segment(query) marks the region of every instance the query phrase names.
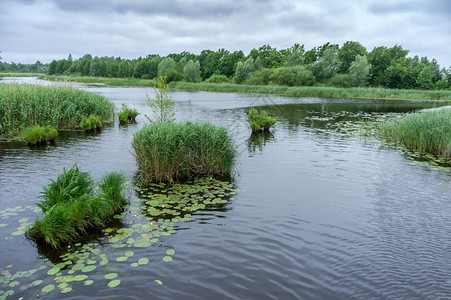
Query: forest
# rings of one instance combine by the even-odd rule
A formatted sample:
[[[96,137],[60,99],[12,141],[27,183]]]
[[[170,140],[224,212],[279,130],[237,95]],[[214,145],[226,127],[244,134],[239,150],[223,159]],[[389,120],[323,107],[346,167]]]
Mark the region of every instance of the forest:
[[[175,53],[164,56],[152,54],[134,59],[124,59],[120,57],[100,57],[87,54],[78,59],[74,60],[70,54],[67,59],[54,60],[49,64],[36,63],[32,65],[0,63],[0,72],[38,72],[50,75],[68,75],[116,78],[133,78],[152,79],[160,75],[167,76],[167,82],[176,81],[218,83],[232,83],[252,85],[313,86],[353,87],[379,87],[397,89],[443,90],[451,88],[451,67],[441,68],[436,60],[416,56],[410,57],[408,50],[399,45],[391,47],[379,46],[370,51],[358,42],[348,41],[341,46],[329,43],[307,50],[304,45],[296,44],[289,48],[279,50],[267,45],[252,49],[247,56],[241,51],[231,52],[223,48],[216,51],[204,50],[199,55],[188,52]]]

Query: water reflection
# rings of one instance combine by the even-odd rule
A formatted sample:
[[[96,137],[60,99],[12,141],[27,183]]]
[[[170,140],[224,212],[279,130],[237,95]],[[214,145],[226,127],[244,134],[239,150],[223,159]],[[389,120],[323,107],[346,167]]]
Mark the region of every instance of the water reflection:
[[[252,133],[248,140],[247,150],[248,150],[250,156],[254,155],[257,151],[262,152],[267,143],[271,142],[274,138],[274,134],[272,132],[268,131],[264,131],[262,132]]]

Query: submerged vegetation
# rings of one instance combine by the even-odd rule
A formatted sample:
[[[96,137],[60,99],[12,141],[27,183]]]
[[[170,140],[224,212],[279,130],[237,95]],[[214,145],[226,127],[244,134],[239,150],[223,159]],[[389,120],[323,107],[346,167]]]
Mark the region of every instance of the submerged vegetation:
[[[127,124],[128,123],[132,123],[136,122],[136,118],[139,114],[137,110],[136,109],[128,108],[126,104],[124,103],[122,103],[121,110],[118,114],[118,118],[121,125]]]
[[[57,130],[49,126],[45,127],[37,125],[34,125],[36,126],[26,128],[24,129],[23,134],[29,145],[32,145],[45,144],[48,142],[54,142],[54,138],[57,136],[58,132]]]
[[[170,182],[189,178],[200,175],[230,174],[236,159],[236,145],[225,127],[214,125],[210,123],[190,122],[186,121],[181,123],[151,123],[135,133],[132,144],[134,149],[138,165],[138,177],[141,183],[162,182]]]
[[[247,115],[247,120],[253,132],[256,133],[264,131],[269,131],[270,128],[274,126],[276,122],[273,118],[268,116],[268,114],[265,110],[261,110],[260,113],[257,109],[253,108],[250,108]]]
[[[71,87],[49,86],[43,86],[28,84],[6,83],[0,85],[0,139],[20,139],[25,128],[38,124],[45,127],[50,126],[58,130],[79,128],[81,120],[93,114],[99,117],[102,122],[107,122],[111,121],[114,111],[114,104],[104,97],[96,94],[84,91]]]
[[[390,119],[382,123],[379,128],[381,135],[387,140],[403,146],[413,151],[431,154],[442,157],[448,160],[451,160],[451,109],[438,109],[440,110],[411,113],[406,116]]]
[[[67,171],[64,169],[62,174],[48,185],[41,194],[42,200],[38,205],[41,209],[44,215],[42,217],[38,217],[26,233],[26,236],[38,243],[42,243],[47,244],[54,248],[60,248],[74,241],[78,240],[92,228],[103,227],[113,216],[117,212],[125,206],[127,202],[122,192],[125,184],[125,177],[122,173],[113,172],[108,174],[103,177],[98,186],[98,190],[97,194],[94,192],[95,188],[94,182],[88,173],[80,171],[76,165]]]

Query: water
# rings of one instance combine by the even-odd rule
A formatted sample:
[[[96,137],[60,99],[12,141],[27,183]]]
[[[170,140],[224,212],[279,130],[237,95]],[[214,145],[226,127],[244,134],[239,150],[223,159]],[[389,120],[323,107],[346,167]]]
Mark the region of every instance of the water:
[[[239,149],[239,161],[232,181],[241,191],[222,208],[197,211],[190,220],[174,223],[175,234],[162,236],[151,247],[118,249],[105,242],[99,247],[111,260],[88,275],[95,283],[85,287],[82,282],[70,282],[73,291],[63,294],[57,289],[44,297],[48,299],[125,298],[186,299],[363,299],[449,299],[451,295],[451,166],[437,168],[430,163],[418,162],[406,154],[359,135],[355,126],[369,121],[411,111],[445,105],[439,102],[382,101],[308,98],[174,91],[172,95],[178,106],[177,120],[193,119],[209,121],[226,126],[236,138]],[[0,271],[9,270],[11,274],[40,267],[51,253],[39,250],[22,235],[10,235],[20,226],[22,218],[34,219],[35,214],[31,209],[48,178],[55,178],[63,168],[77,163],[82,170],[88,171],[96,178],[109,171],[122,170],[132,177],[137,169],[130,145],[133,133],[147,122],[143,114],[150,114],[145,104],[145,93],[152,95],[152,89],[141,88],[77,86],[107,96],[119,107],[122,102],[141,111],[137,124],[119,128],[117,123],[105,127],[100,134],[87,136],[83,133],[66,133],[58,138],[56,145],[35,149],[19,144],[0,144],[0,207],[4,210],[22,205],[23,209],[19,214],[0,219],[0,241]],[[261,106],[277,117],[278,123],[272,134],[265,137],[252,138],[246,123],[246,111],[249,106]],[[18,280],[17,286],[0,286],[1,291],[14,290],[13,298],[35,298],[45,284],[54,283],[54,277],[47,275],[48,268]],[[134,250],[135,258],[148,257],[150,264],[137,268],[129,266],[132,261],[118,262],[114,259],[126,250]],[[104,274],[117,272],[122,283],[117,288],[108,288]],[[167,249],[174,249],[173,261],[167,264],[162,259]],[[31,287],[26,284],[38,279],[45,280],[40,286]]]

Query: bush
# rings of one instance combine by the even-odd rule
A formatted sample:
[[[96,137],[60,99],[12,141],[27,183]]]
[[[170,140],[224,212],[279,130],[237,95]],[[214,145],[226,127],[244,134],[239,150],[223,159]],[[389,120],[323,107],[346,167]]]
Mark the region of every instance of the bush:
[[[249,124],[251,128],[254,133],[259,132],[265,131],[269,131],[270,128],[274,126],[276,122],[273,118],[269,117],[266,111],[264,110],[258,112],[258,110],[254,108],[250,108],[248,112],[247,119]]]
[[[168,182],[187,179],[199,175],[230,174],[236,158],[236,147],[232,138],[228,133],[226,128],[209,123],[187,122],[178,123],[153,123],[144,127],[135,133],[132,144],[138,164],[138,177],[142,184],[148,184],[152,182]]]
[[[231,83],[231,79],[224,75],[213,74],[211,77],[204,81],[206,83],[214,83],[218,84],[227,83]]]
[[[138,112],[136,109],[132,109],[128,108],[126,104],[122,103],[121,111],[118,113],[118,117],[120,124],[132,123],[136,122],[136,116],[140,114]]]
[[[246,82],[247,85],[268,85],[270,82],[270,78],[273,73],[273,69],[263,69],[261,70],[253,72],[251,76]]]
[[[351,87],[351,85],[349,75],[345,74],[340,74],[336,75],[330,79],[330,85],[334,87],[347,88]]]
[[[304,67],[300,66],[296,67],[283,67],[275,69],[269,78],[271,82],[277,85],[296,86],[312,86],[316,81],[315,77],[311,71]]]
[[[91,229],[98,227],[102,227],[111,217],[125,206],[128,203],[122,193],[125,183],[125,177],[122,173],[113,172],[108,174],[103,177],[98,186],[99,191],[96,196],[94,193],[95,187],[94,182],[89,174],[80,171],[75,164],[68,172],[64,169],[62,174],[48,185],[41,194],[42,200],[38,205],[44,213],[43,217],[38,217],[30,228],[26,231],[26,236],[38,243],[42,243],[47,244],[54,248],[61,248],[70,243],[79,239]]]

